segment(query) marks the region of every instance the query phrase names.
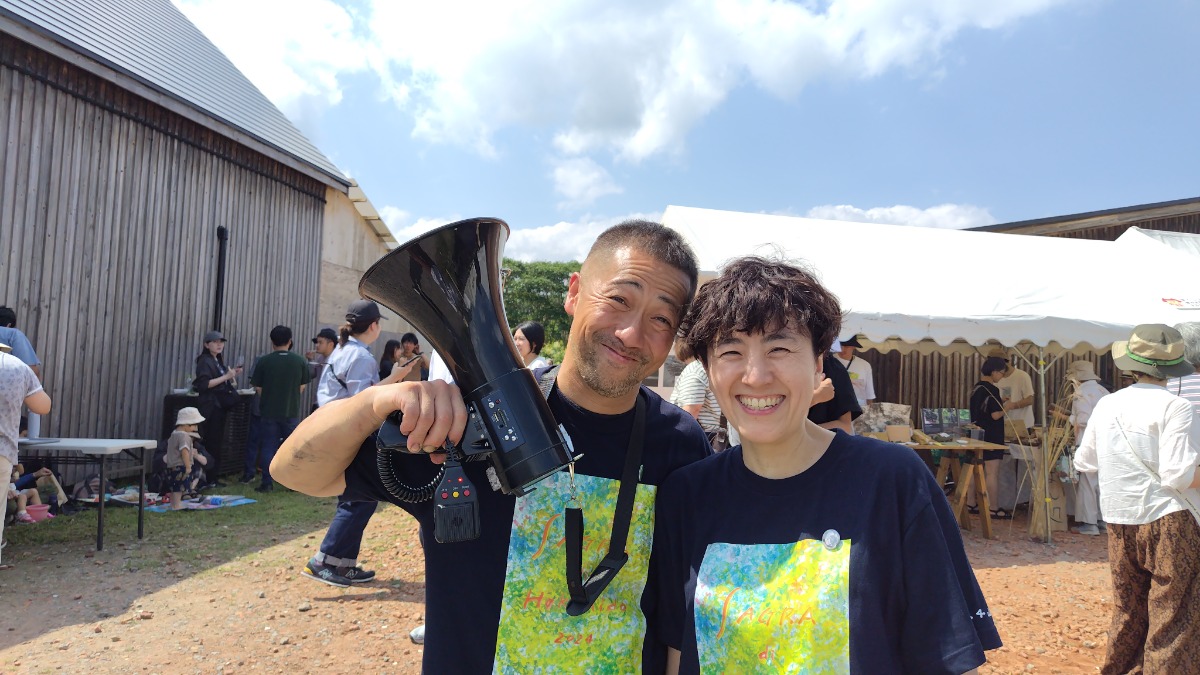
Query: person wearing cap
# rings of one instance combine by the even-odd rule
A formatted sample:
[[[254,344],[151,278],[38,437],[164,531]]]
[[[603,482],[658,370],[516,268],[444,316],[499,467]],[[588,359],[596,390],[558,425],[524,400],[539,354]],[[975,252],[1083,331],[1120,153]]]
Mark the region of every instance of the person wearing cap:
[[[1068,369],[1067,377],[1072,389],[1072,409],[1068,421],[1072,425],[1077,443],[1081,442],[1083,435],[1095,406],[1109,391],[1102,385],[1091,363],[1083,360],[1078,360],[1071,363]],[[1078,480],[1076,487],[1075,519],[1077,523],[1075,532],[1086,535],[1096,535],[1100,533],[1099,524],[1101,520],[1098,489],[1095,475],[1091,473],[1078,473]]]
[[[0,497],[6,495],[12,470],[18,459],[18,440],[22,405],[37,414],[48,414],[51,407],[51,401],[33,370],[20,359],[8,352],[0,352]],[[3,524],[7,500],[0,499],[0,541],[3,535]]]
[[[387,378],[380,379],[369,346],[378,339],[382,331],[380,324],[382,316],[376,302],[358,299],[349,306],[345,323],[340,326],[337,346],[329,358],[318,385],[317,404],[322,407],[334,401],[349,398],[378,384],[391,384],[404,381],[405,376],[416,366],[416,362],[396,365]],[[376,572],[363,569],[357,563],[364,531],[378,505],[374,500],[351,499],[343,493],[338,499],[335,515],[318,551],[306,564],[301,575],[337,587],[372,581]]]
[[[182,493],[193,491],[195,482],[194,469],[198,469],[197,463],[205,463],[205,458],[196,451],[194,443],[199,426],[205,419],[196,407],[184,407],[178,411],[175,428],[168,440],[164,460],[167,470],[167,482],[171,503],[171,510],[181,510],[185,508],[182,501]]]
[[[326,327],[320,330],[316,336],[311,339],[313,349],[305,353],[310,369],[311,379],[319,381],[324,368],[338,343],[338,335],[332,328]]]
[[[1128,340],[1112,344],[1114,365],[1134,378],[1134,384],[1100,399],[1094,407],[1073,463],[1077,471],[1097,474],[1102,517],[1108,524],[1108,552],[1114,597],[1107,652],[1101,673],[1195,673],[1200,662],[1200,478],[1200,426],[1194,424],[1191,404],[1166,390],[1167,379],[1194,373],[1194,366],[1184,358],[1184,341],[1179,331],[1162,323],[1137,325]]]
[[[860,409],[864,408],[876,398],[873,382],[873,370],[871,364],[865,360],[855,356],[855,350],[863,348],[856,334],[847,339],[840,341],[840,349],[835,357],[845,367],[851,380]]]
[[[1023,370],[1015,368],[1014,361],[1008,350],[1002,348],[992,349],[988,356],[1003,359],[1006,367],[1004,375],[996,385],[1000,391],[1007,417],[1016,428],[1016,435],[1024,438],[1035,423],[1033,410],[1034,396],[1034,389],[1030,375]]]
[[[213,330],[206,333],[203,338],[203,348],[195,360],[195,377],[192,384],[198,396],[196,408],[205,419],[200,432],[211,455],[218,458],[222,456],[225,412],[240,400],[235,379],[243,370],[242,366],[226,367],[223,355],[227,340],[220,331]]]
[[[1174,325],[1183,337],[1185,348],[1184,358],[1194,369],[1193,373],[1169,380],[1167,386],[1169,391],[1191,402],[1194,410],[1194,424],[1200,424],[1200,322],[1187,322]]]

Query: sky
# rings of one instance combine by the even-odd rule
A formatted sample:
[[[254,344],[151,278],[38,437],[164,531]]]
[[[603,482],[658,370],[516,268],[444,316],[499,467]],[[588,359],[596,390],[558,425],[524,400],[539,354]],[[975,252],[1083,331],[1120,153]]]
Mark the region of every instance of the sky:
[[[524,260],[580,260],[600,229],[630,217],[658,219],[668,205],[934,227],[974,227],[1200,196],[1200,71],[1193,46],[1200,4],[1191,0],[1128,2],[1113,0],[589,0],[534,1],[276,0],[172,0],[347,176],[355,178],[401,242],[441,224],[473,216],[499,216],[513,228],[504,255]]]

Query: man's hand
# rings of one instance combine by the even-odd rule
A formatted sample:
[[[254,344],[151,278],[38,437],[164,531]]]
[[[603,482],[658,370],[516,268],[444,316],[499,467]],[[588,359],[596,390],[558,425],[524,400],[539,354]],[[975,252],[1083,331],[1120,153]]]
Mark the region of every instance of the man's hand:
[[[467,412],[458,387],[439,380],[382,388],[372,402],[372,411],[378,417],[385,418],[395,411],[400,411],[402,418],[400,429],[408,438],[407,449],[411,452],[428,452],[435,463],[442,463],[446,457],[441,454],[433,454],[441,449],[447,439],[455,444],[461,440],[467,419]]]
[[[834,398],[835,391],[832,381],[822,373],[822,379],[820,383],[814,391],[811,405],[815,405],[829,401]]]
[[[34,472],[34,476],[38,478],[46,477],[52,475],[52,471],[47,467],[43,467]]]

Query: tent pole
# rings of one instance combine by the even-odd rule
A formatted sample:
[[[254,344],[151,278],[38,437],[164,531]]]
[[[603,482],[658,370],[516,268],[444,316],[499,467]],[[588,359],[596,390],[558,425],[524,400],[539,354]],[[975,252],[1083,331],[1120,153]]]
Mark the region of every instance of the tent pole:
[[[1045,518],[1045,544],[1052,544],[1049,486],[1050,467],[1046,465],[1049,457],[1047,443],[1048,438],[1047,409],[1047,395],[1046,378],[1047,366],[1042,348],[1038,345],[1038,366],[1040,403],[1039,409],[1042,432],[1042,440],[1040,447],[1042,458],[1042,470],[1040,478],[1043,483],[1043,494]]]

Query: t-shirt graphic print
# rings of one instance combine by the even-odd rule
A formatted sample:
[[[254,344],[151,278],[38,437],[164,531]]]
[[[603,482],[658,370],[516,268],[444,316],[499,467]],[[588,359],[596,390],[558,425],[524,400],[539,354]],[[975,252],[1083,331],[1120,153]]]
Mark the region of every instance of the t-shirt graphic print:
[[[646,580],[653,532],[655,486],[638,484],[627,549],[630,557],[619,573],[587,613],[573,618],[565,612],[570,599],[565,577],[565,541],[564,508],[571,493],[569,475],[562,471],[541,482],[534,491],[517,499],[512,526],[494,669],[496,673],[551,673],[555,672],[630,673],[640,672],[642,645],[646,627],[640,604]],[[585,579],[608,552],[620,481],[577,474],[575,479],[585,523],[582,573]]]
[[[820,541],[807,539],[791,544],[740,544],[714,543],[707,546],[697,579],[694,609],[700,672],[777,673],[849,673],[849,581],[850,541],[841,541],[831,550]]]

